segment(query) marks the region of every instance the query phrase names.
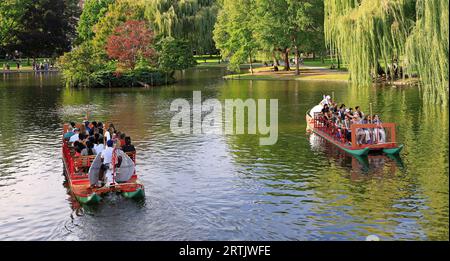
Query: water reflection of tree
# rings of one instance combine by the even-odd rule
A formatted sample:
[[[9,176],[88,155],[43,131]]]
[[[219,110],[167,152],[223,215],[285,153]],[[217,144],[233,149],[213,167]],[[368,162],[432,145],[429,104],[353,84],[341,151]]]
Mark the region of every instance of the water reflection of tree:
[[[448,196],[449,189],[448,176],[449,131],[448,127],[449,121],[448,108],[437,105],[428,105],[423,103],[420,92],[415,87],[407,86],[400,87],[382,86],[370,86],[372,87],[358,89],[350,88],[351,96],[354,101],[364,101],[363,105],[368,109],[368,102],[374,102],[374,112],[380,112],[383,116],[385,121],[392,121],[398,124],[397,139],[406,145],[402,154],[406,164],[406,174],[412,180],[410,184],[418,184],[418,186],[409,186],[405,188],[416,194],[419,202],[418,210],[424,217],[419,222],[429,239],[437,239],[448,238],[448,218],[443,220],[443,216],[448,216],[449,205]]]
[[[240,135],[227,137],[227,142],[237,164],[242,165],[248,174],[264,172],[251,178],[278,181],[267,185],[283,188],[284,181],[302,182],[302,186],[288,186],[297,190],[313,189],[317,197],[327,204],[317,204],[316,212],[325,214],[331,211],[339,215],[340,211],[348,217],[334,216],[335,224],[345,225],[355,220],[363,227],[359,234],[366,236],[368,232],[388,238],[395,238],[397,234],[405,233],[402,238],[407,238],[411,232],[410,239],[439,239],[448,238],[448,217],[448,189],[448,109],[437,106],[424,106],[419,93],[415,87],[372,86],[365,88],[343,87],[338,89],[325,85],[318,88],[291,82],[254,82],[251,87],[244,81],[231,81],[220,93],[221,99],[232,98],[276,98],[280,99],[279,131],[280,138],[275,146],[263,147],[258,146],[258,135]],[[378,166],[363,174],[358,161],[355,169],[355,162],[329,153],[320,155],[312,151],[302,131],[305,127],[304,113],[325,94],[335,91],[336,98],[350,107],[358,105],[369,114],[369,104],[373,103],[373,112],[381,114],[384,122],[396,122],[398,126],[397,139],[406,146],[402,154],[404,167],[393,159],[383,158]],[[319,170],[314,176],[316,180],[304,182],[305,170],[315,170]],[[414,229],[407,227],[408,222],[415,222]]]
[[[18,74],[16,75],[9,75],[4,81],[0,81],[0,144],[1,150],[4,155],[8,155],[19,148],[23,147],[22,143],[27,140],[30,142],[38,142],[40,138],[41,141],[47,138],[58,128],[59,120],[55,108],[58,103],[58,95],[55,90],[59,83],[59,78],[53,74],[44,75],[47,85],[41,88],[39,82],[35,79],[40,76],[32,74]]]

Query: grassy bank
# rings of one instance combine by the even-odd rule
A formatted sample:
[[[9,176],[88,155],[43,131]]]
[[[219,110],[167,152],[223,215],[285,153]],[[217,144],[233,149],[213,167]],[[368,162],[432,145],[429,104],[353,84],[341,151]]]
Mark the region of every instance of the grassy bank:
[[[224,79],[239,80],[298,80],[331,81],[348,81],[348,73],[343,71],[338,70],[334,70],[318,67],[304,67],[300,68],[300,75],[295,75],[295,70],[283,71],[283,67],[278,68],[281,70],[274,72],[272,67],[262,67],[255,69],[253,74],[249,73],[235,74],[225,76]]]

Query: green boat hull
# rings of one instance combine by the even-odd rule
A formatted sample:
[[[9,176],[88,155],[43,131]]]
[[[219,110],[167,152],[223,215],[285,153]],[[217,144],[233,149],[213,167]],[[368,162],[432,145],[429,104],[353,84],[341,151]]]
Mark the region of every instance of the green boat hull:
[[[339,147],[348,153],[354,156],[367,156],[370,150],[369,148],[360,149],[352,150],[339,146],[337,147]]]
[[[393,155],[394,154],[399,154],[403,148],[404,146],[403,144],[395,148],[391,148],[387,149],[388,148],[383,149],[383,151],[384,153]]]
[[[143,189],[140,188],[135,191],[129,192],[122,192],[122,194],[125,198],[129,198],[134,199],[143,198],[145,195],[145,193]]]
[[[348,153],[354,156],[367,156],[370,150],[369,148],[357,149],[349,149],[345,147],[341,146],[337,143],[329,139],[328,137],[324,136],[318,132],[317,131],[313,131],[317,134],[323,138],[334,144],[336,146]]]
[[[94,193],[86,197],[75,196],[80,203],[85,204],[95,204],[100,202],[102,197],[95,193]]]

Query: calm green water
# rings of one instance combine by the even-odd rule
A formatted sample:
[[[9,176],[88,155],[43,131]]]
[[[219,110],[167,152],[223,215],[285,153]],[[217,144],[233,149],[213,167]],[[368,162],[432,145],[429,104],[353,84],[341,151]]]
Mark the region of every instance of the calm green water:
[[[0,240],[364,240],[367,235],[374,234],[385,240],[449,240],[448,131],[449,112],[439,106],[422,106],[419,89],[410,87],[382,87],[352,88],[345,84],[290,81],[225,81],[220,78],[224,72],[219,69],[197,69],[185,73],[179,83],[173,86],[147,89],[65,89],[58,75],[0,75]],[[91,118],[112,122],[131,136],[138,150],[137,170],[146,187],[146,199],[141,202],[130,201],[110,194],[100,206],[80,208],[65,188],[61,155],[61,124],[68,120],[81,120],[88,108],[92,113]],[[232,98],[270,98],[279,100],[279,140],[274,146],[259,147],[259,137],[252,135],[173,135],[169,128],[171,116],[170,103],[177,98],[192,99],[192,90],[201,90],[203,98],[217,98],[221,100]],[[401,158],[374,157],[363,163],[344,154],[316,136],[306,134],[305,112],[319,101],[323,94],[333,92],[340,101],[352,106],[360,105],[367,113],[370,101],[386,122],[393,121],[398,124],[398,140],[405,145]]]

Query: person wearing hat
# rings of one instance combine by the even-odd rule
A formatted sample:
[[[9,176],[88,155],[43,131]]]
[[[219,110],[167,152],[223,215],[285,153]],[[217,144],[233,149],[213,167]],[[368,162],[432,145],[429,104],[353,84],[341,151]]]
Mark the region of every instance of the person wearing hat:
[[[67,132],[63,135],[64,139],[65,140],[69,140],[75,133],[74,134],[72,126],[69,126]]]

